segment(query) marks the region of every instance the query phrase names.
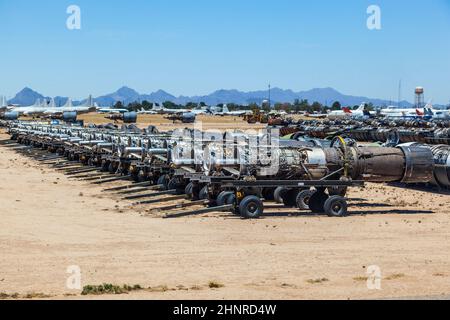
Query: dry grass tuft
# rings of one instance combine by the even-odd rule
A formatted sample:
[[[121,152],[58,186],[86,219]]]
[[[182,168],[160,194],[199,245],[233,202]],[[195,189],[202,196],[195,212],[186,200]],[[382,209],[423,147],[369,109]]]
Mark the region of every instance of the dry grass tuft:
[[[405,274],[401,273],[397,273],[399,274],[393,274],[386,277],[385,280],[391,281],[389,280],[394,280],[402,278],[406,277],[405,276]]]
[[[222,284],[214,281],[210,281],[208,284],[208,287],[212,289],[216,289],[225,287],[226,286]]]
[[[139,285],[129,286],[131,285],[123,285],[122,287],[117,285],[109,284],[103,284],[101,285],[88,285],[83,288],[82,295],[97,295],[112,294],[116,295],[123,294],[127,294],[130,292],[143,290],[141,286]]]
[[[366,276],[361,276],[353,278],[354,281],[362,282],[366,282],[368,279],[368,277]]]
[[[321,278],[317,279],[311,279],[307,280],[307,283],[312,284],[319,284],[327,282],[331,281],[330,280],[326,278]]]

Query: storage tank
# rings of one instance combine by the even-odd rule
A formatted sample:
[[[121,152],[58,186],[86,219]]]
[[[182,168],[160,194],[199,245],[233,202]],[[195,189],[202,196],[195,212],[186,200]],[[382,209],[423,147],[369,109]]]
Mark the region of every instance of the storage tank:
[[[136,123],[137,121],[137,113],[135,112],[127,112],[123,114],[123,119],[124,123]]]

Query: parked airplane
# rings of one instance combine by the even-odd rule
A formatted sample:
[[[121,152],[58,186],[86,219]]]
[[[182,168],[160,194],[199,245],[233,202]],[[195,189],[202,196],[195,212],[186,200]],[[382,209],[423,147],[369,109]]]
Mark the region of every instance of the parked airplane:
[[[218,112],[213,112],[214,115],[227,116],[242,116],[249,115],[253,114],[253,111],[249,110],[244,110],[230,111],[227,105],[225,105],[222,107],[222,111]]]
[[[99,113],[117,114],[126,113],[130,111],[127,109],[109,108],[98,108],[97,111]]]
[[[450,110],[437,110],[433,112],[432,113],[432,119],[435,120],[446,120],[450,119]]]
[[[212,115],[213,113],[210,109],[209,107],[204,107],[200,108],[197,108],[190,111],[190,113],[192,113],[196,115]]]
[[[188,114],[200,115],[207,114],[213,114],[213,112],[208,108],[210,107],[206,107],[191,109],[174,109],[166,108],[162,106],[158,105],[155,105],[151,111],[146,111],[142,113],[149,114],[167,114],[171,115]]]
[[[305,113],[305,115],[307,118],[320,119],[324,119],[328,117],[330,115],[327,113],[316,113],[318,114]]]
[[[16,112],[20,115],[31,116],[43,114],[45,110],[43,103],[40,99],[37,99],[34,105],[22,107],[14,107],[8,108],[8,111],[12,112]]]
[[[157,112],[153,110],[141,110],[137,112],[139,113],[137,114],[142,114],[147,115],[145,114],[149,115],[153,115],[157,114]]]
[[[72,105],[71,109],[79,114],[93,112],[97,111],[97,110],[99,107],[95,102],[91,94],[89,96],[86,101],[86,103],[79,106],[73,107]]]
[[[345,107],[341,110],[335,111],[333,111],[328,114],[328,118],[331,119],[353,118],[361,118],[373,116],[375,115],[375,112],[370,112],[365,110],[366,103],[362,103],[359,108],[355,110],[351,110],[349,107]]]
[[[391,118],[405,118],[432,117],[435,112],[432,105],[432,100],[430,100],[424,108],[398,108],[391,106],[380,111],[380,115]]]
[[[25,107],[17,107],[9,108],[9,111],[13,112],[17,112],[18,114],[27,116],[58,115],[69,112],[75,112],[78,114],[86,113],[96,111],[97,108],[93,100],[91,95],[87,100],[86,105],[77,106],[73,106],[71,98],[69,98],[64,106],[60,107],[56,107],[54,100],[55,99],[51,99],[49,104],[46,99],[42,100],[38,99],[34,105]]]
[[[174,109],[166,108],[162,106],[158,105],[155,105],[152,110],[160,114],[174,114],[185,113],[189,113],[190,111],[191,110],[185,109]]]

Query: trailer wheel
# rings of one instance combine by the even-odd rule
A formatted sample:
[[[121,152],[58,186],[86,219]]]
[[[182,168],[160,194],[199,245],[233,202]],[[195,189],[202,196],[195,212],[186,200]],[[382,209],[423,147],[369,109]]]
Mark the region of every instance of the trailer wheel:
[[[291,189],[286,191],[284,192],[286,193],[282,194],[283,204],[287,207],[295,207],[297,203],[296,199],[298,194],[298,190],[296,189]]]
[[[209,193],[208,186],[206,186],[202,188],[199,194],[199,199],[202,200],[207,200],[209,196]]]
[[[328,216],[333,217],[343,217],[347,216],[348,212],[348,205],[346,199],[340,196],[333,196],[326,200],[326,201],[324,205],[325,212]]]
[[[168,190],[176,190],[177,194],[181,195],[184,194],[185,194],[185,187],[179,183],[178,179],[174,178],[170,180],[168,184]]]
[[[108,169],[109,173],[113,174],[116,173],[117,170],[114,168],[114,164],[111,162],[109,165]]]
[[[170,190],[177,189],[178,183],[177,179],[174,178],[170,180],[169,181],[167,185],[168,189]]]
[[[288,189],[281,187],[279,187],[275,189],[274,194],[274,199],[276,203],[283,203],[283,195],[287,190]]]
[[[102,164],[102,166],[101,171],[103,172],[107,172],[109,167],[109,165],[107,161],[103,161]]]
[[[139,179],[138,174],[137,174],[133,172],[132,174],[131,172],[131,176],[134,182],[137,182],[135,183],[139,182]]]
[[[309,206],[310,200],[315,191],[309,190],[306,190],[302,191],[298,194],[296,199],[297,207],[301,210],[309,210],[310,208]]]
[[[169,184],[168,177],[165,175],[161,175],[163,176],[160,176],[157,182],[157,185],[163,185],[163,190],[168,190],[168,182]]]
[[[241,217],[242,217],[246,219],[258,219],[263,213],[263,204],[260,198],[255,196],[248,196],[242,200],[239,206],[239,210]]]
[[[263,198],[267,201],[273,201],[274,199],[274,193],[275,189],[273,188],[264,188],[262,192],[262,194]]]
[[[186,186],[185,190],[185,194],[189,197],[187,198],[191,199],[193,198],[193,183],[191,182]]]
[[[322,191],[317,191],[310,197],[309,204],[309,208],[312,212],[317,214],[324,213],[325,211],[324,206],[326,201],[328,200],[329,196]]]
[[[224,191],[220,193],[216,200],[217,206],[221,206],[233,204],[234,203],[236,198],[234,192],[226,191]]]

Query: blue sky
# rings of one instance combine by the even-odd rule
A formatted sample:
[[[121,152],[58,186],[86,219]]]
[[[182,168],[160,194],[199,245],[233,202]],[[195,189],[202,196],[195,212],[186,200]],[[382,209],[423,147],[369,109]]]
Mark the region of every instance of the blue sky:
[[[274,86],[298,91],[319,87],[331,87],[348,94],[397,100],[399,79],[403,80],[403,98],[413,100],[413,87],[420,85],[425,87],[427,99],[433,98],[436,103],[448,103],[450,99],[450,0],[417,1],[413,0],[348,0],[344,1],[326,0],[307,1],[295,0],[131,0],[127,1],[47,0],[34,1],[14,0],[0,0],[0,94],[11,96],[24,87],[28,86],[47,95],[60,95],[81,98],[91,93],[97,95],[109,93],[126,84],[144,94],[161,88],[176,95],[195,95],[206,94],[218,89],[258,90],[266,88],[269,82]],[[379,5],[382,11],[382,30],[371,31],[366,28],[367,7],[372,4]],[[67,8],[71,3],[81,7],[82,30],[71,31],[66,28]]]

